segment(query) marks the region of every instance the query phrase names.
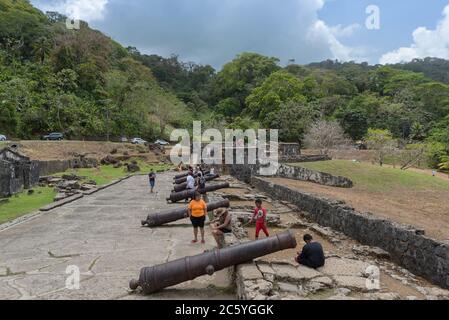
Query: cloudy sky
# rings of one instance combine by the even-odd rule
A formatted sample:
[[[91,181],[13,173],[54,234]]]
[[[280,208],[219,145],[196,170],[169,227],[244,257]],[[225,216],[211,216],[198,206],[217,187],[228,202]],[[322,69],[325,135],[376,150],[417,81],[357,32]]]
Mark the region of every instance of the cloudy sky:
[[[125,46],[131,45],[148,54],[154,53],[162,55],[179,54],[183,60],[212,65],[218,68],[241,52],[248,51],[279,57],[284,65],[292,58],[298,63],[307,63],[329,59],[364,61],[374,64],[379,63],[385,64],[411,60],[415,58],[431,56],[449,59],[449,0],[255,0],[30,0],[34,5],[44,11],[57,11],[89,22],[91,26],[102,31]],[[381,23],[377,29],[376,20]]]

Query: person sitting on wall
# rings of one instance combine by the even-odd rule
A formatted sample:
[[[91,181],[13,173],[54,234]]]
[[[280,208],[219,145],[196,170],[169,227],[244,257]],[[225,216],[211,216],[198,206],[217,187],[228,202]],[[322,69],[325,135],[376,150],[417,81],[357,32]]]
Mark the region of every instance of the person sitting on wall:
[[[312,235],[306,234],[303,239],[306,243],[301,253],[298,253],[298,257],[294,260],[301,265],[307,266],[307,267],[315,269],[325,266],[325,257],[322,245],[318,242],[314,242]]]

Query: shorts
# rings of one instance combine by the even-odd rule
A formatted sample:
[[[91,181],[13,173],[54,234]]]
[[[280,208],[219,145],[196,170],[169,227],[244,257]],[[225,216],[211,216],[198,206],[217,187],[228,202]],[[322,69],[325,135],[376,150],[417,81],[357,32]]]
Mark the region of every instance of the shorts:
[[[206,217],[204,216],[202,217],[192,217],[190,218],[193,226],[195,228],[201,228],[203,229],[205,225]]]

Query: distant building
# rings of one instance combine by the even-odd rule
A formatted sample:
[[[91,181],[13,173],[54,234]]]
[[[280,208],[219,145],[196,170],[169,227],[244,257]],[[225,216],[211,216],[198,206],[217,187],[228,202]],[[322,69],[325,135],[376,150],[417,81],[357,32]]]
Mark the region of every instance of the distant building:
[[[24,189],[28,189],[38,184],[39,180],[39,167],[38,163],[30,160],[31,159],[10,148],[7,148],[0,150],[0,197],[6,197],[20,192]]]

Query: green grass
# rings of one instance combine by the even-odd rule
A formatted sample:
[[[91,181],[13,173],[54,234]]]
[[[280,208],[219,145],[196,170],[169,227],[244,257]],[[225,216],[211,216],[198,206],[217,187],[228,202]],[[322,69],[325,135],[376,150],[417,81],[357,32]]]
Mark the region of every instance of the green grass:
[[[54,176],[60,176],[64,174],[70,174],[72,173],[82,177],[86,177],[85,181],[86,180],[92,180],[96,182],[99,186],[107,184],[119,179],[126,177],[129,173],[125,171],[125,167],[115,168],[111,165],[105,165],[97,168],[85,169],[77,169],[69,170],[66,172],[57,174]],[[166,170],[171,168],[171,165],[159,164],[150,164],[143,162],[145,161],[137,160],[138,164],[142,171],[135,173],[138,174],[145,174],[149,173],[152,169],[156,172],[160,170]]]
[[[421,173],[412,171],[405,171],[398,169],[382,167],[366,163],[355,163],[351,161],[338,160],[329,161],[293,164],[295,166],[303,167],[349,178],[353,181],[356,188],[374,192],[384,192],[390,190],[404,189],[416,191],[424,190],[449,191],[449,181]]]
[[[14,219],[28,213],[35,211],[44,206],[52,203],[56,193],[53,188],[43,187],[37,187],[32,189],[35,191],[32,195],[28,195],[27,190],[21,193],[10,197],[8,202],[0,205],[0,224]]]

